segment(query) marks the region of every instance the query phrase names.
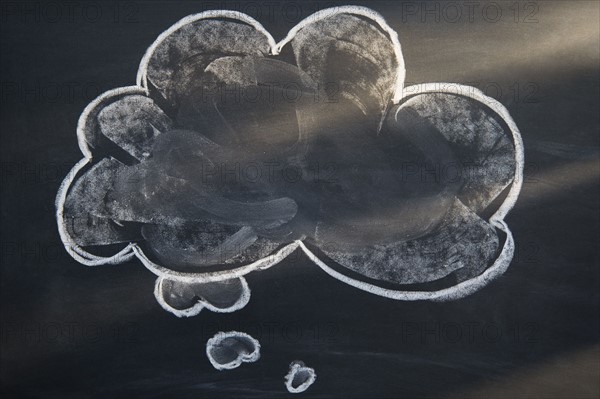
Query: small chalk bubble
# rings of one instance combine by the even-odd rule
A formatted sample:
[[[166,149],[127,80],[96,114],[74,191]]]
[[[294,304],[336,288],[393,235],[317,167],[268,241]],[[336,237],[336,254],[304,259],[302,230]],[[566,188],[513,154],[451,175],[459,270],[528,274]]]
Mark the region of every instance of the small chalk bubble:
[[[238,367],[243,363],[249,363],[256,362],[260,357],[260,342],[244,332],[231,331],[229,332],[219,332],[206,342],[206,353],[209,360],[214,367],[218,370],[230,370]]]
[[[300,393],[306,391],[316,380],[316,374],[314,368],[306,367],[303,361],[295,360],[290,365],[290,369],[288,373],[285,377],[285,384],[289,393]]]

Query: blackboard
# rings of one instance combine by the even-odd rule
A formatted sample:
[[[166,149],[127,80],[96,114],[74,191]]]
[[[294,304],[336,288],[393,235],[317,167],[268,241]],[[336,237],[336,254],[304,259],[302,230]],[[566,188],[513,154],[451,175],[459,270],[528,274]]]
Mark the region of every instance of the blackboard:
[[[279,41],[297,22],[318,10],[341,4],[334,2],[124,1],[120,2],[6,1],[1,4],[1,236],[1,332],[0,373],[3,397],[288,397],[283,380],[291,361],[299,359],[317,370],[317,380],[304,397],[513,397],[517,398],[598,397],[600,372],[598,360],[599,314],[598,230],[599,224],[599,4],[594,1],[459,2],[393,1],[357,2],[380,13],[399,35],[407,68],[406,83],[455,82],[474,86],[504,104],[521,130],[525,151],[525,175],[519,199],[506,220],[515,238],[516,252],[507,273],[467,298],[447,302],[395,301],[357,290],[327,275],[298,251],[271,269],[247,275],[253,298],[243,310],[226,315],[202,311],[198,316],[179,319],[161,309],[153,295],[155,277],[135,259],[120,265],[84,267],[67,255],[57,232],[54,200],[61,181],[81,156],[75,133],[78,117],[89,102],[106,90],[134,84],[138,64],[147,48],[163,30],[185,16],[211,9],[232,9],[256,18]],[[261,360],[230,371],[215,371],[205,356],[205,342],[218,331],[244,331],[261,341]]]

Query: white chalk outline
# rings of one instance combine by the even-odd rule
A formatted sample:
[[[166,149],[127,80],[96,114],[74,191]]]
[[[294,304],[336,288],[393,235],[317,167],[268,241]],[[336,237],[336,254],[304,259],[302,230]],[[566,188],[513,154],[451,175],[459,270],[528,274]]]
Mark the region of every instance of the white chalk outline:
[[[513,139],[515,151],[515,175],[510,189],[505,200],[499,208],[489,219],[489,223],[506,234],[506,240],[503,248],[495,262],[480,275],[448,288],[435,291],[406,291],[387,289],[360,280],[354,279],[335,270],[328,266],[315,255],[301,241],[299,245],[309,258],[329,275],[354,287],[374,294],[392,299],[409,301],[418,300],[431,300],[442,301],[459,299],[474,293],[505,272],[514,256],[514,240],[511,232],[503,219],[515,204],[522,186],[524,161],[524,152],[522,138],[519,130],[511,116],[502,104],[474,87],[451,83],[426,83],[419,85],[409,86],[404,89],[404,97],[407,98],[422,94],[433,93],[452,94],[467,97],[484,104],[504,120],[511,132]],[[402,104],[395,113],[401,110]]]
[[[148,95],[147,90],[137,86],[128,86],[110,90],[102,94],[92,101],[83,111],[78,121],[77,128],[77,136],[79,148],[84,156],[71,170],[64,179],[58,191],[55,204],[57,209],[56,214],[58,228],[60,237],[63,244],[68,253],[77,261],[87,266],[95,266],[107,264],[117,264],[125,262],[131,259],[134,255],[131,242],[124,248],[116,254],[109,257],[97,256],[86,251],[78,245],[75,242],[69,234],[66,226],[66,222],[64,218],[64,207],[67,193],[71,185],[82,169],[93,162],[93,157],[92,152],[86,140],[86,136],[85,132],[90,114],[97,112],[101,112],[99,106],[107,102],[112,101],[119,97],[127,95],[139,94]]]
[[[450,83],[429,83],[403,88],[405,76],[405,65],[397,33],[387,24],[381,15],[370,9],[359,6],[342,6],[321,10],[306,18],[292,28],[284,39],[276,43],[272,36],[258,21],[247,15],[239,12],[223,10],[214,10],[188,16],[182,19],[163,32],[147,50],[141,61],[136,79],[137,85],[119,88],[108,91],[91,102],[85,109],[78,122],[77,135],[80,148],[85,157],[77,163],[62,183],[58,192],[56,202],[59,233],[67,252],[77,261],[88,266],[123,263],[135,256],[151,271],[159,277],[192,283],[213,282],[241,277],[257,269],[266,269],[275,265],[299,247],[305,252],[312,261],[333,277],[355,287],[374,294],[398,300],[444,300],[461,298],[481,288],[506,270],[514,254],[514,241],[511,233],[503,219],[514,205],[521,189],[524,158],[522,141],[518,128],[503,105],[475,88],[463,85]],[[99,256],[89,253],[76,244],[68,234],[63,216],[65,199],[69,188],[79,171],[92,161],[92,153],[85,139],[85,129],[89,115],[102,103],[124,94],[143,94],[149,96],[147,85],[147,70],[150,59],[156,48],[172,33],[184,26],[202,19],[221,18],[235,19],[251,25],[258,31],[264,34],[270,46],[272,55],[277,55],[286,44],[303,28],[313,22],[333,16],[339,14],[353,14],[372,19],[390,36],[398,64],[397,74],[392,102],[397,105],[403,97],[427,93],[440,93],[455,94],[469,97],[486,105],[505,121],[512,133],[515,147],[516,169],[511,188],[505,200],[488,222],[506,234],[506,241],[500,255],[493,265],[478,277],[462,282],[452,287],[437,291],[402,291],[385,289],[344,275],[329,267],[319,259],[300,241],[292,242],[273,254],[247,265],[233,269],[206,273],[187,273],[174,271],[151,262],[136,243],[131,243],[116,254],[109,257]]]
[[[298,247],[298,242],[293,242],[283,247],[276,252],[249,264],[231,269],[200,273],[189,273],[172,270],[151,261],[136,243],[131,243],[131,247],[134,253],[146,268],[158,276],[182,282],[195,283],[216,282],[241,277],[257,269],[263,270],[271,267],[282,261]]]
[[[388,34],[391,41],[398,66],[392,101],[395,105],[401,100],[406,73],[405,64],[397,32],[391,28],[380,14],[369,8],[360,6],[340,6],[320,10],[305,18],[289,31],[285,38],[277,44],[273,37],[258,21],[244,13],[227,10],[212,10],[187,16],[177,22],[168,29],[159,35],[145,53],[139,67],[136,79],[136,85],[148,89],[147,80],[148,65],[156,48],[168,37],[173,33],[184,26],[203,19],[224,18],[239,20],[250,25],[265,36],[270,47],[271,55],[278,55],[286,44],[292,40],[301,29],[315,22],[340,14],[355,14],[373,20]]]
[[[230,370],[238,367],[243,363],[249,363],[256,362],[260,357],[260,352],[261,346],[258,340],[246,333],[234,331],[230,331],[228,332],[219,332],[207,341],[206,346],[206,353],[209,360],[215,369],[220,370]],[[223,364],[217,362],[210,353],[210,351],[214,345],[220,343],[224,338],[241,337],[246,338],[252,341],[255,347],[254,351],[252,353],[239,355],[234,361]]]
[[[204,19],[224,18],[236,20],[246,23],[253,27],[258,31],[266,36],[270,49],[275,48],[276,44],[274,39],[270,33],[257,21],[253,18],[244,13],[228,10],[211,10],[187,16],[177,22],[158,36],[158,37],[146,51],[141,61],[136,78],[136,84],[141,87],[147,88],[147,75],[148,65],[153,54],[157,47],[168,37],[173,33],[184,26]]]
[[[405,64],[397,32],[391,28],[380,14],[369,8],[360,6],[342,6],[338,7],[333,7],[318,11],[299,22],[296,26],[292,28],[284,39],[280,41],[272,51],[274,55],[279,54],[283,47],[294,38],[297,33],[305,27],[313,23],[333,16],[339,14],[353,14],[368,18],[376,22],[382,30],[386,32],[390,38],[398,66],[396,72],[396,81],[394,87],[394,93],[392,97],[392,101],[395,105],[401,100],[406,73]]]
[[[248,304],[251,296],[251,292],[249,287],[245,278],[239,277],[242,287],[242,294],[238,300],[231,306],[226,308],[222,308],[216,307],[209,302],[203,299],[201,299],[191,307],[186,309],[176,309],[169,305],[164,299],[162,292],[162,284],[166,277],[158,277],[155,283],[154,296],[162,308],[178,317],[191,317],[197,315],[205,308],[213,312],[222,313],[231,313],[243,308]]]
[[[285,377],[285,384],[288,392],[293,393],[300,393],[305,391],[315,382],[317,377],[316,373],[314,369],[301,364],[295,361],[290,364],[290,369],[288,373]],[[296,374],[302,370],[309,371],[309,377],[306,381],[295,388],[292,385],[293,379]]]

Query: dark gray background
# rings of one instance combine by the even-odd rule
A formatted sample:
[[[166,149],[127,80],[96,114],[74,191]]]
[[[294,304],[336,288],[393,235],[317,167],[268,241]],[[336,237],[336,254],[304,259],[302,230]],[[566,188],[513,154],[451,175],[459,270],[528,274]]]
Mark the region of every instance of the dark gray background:
[[[279,40],[301,19],[334,2],[196,2],[190,1],[104,2],[55,2],[1,3],[1,213],[1,384],[3,393],[16,397],[289,397],[282,382],[290,361],[300,359],[316,369],[319,378],[304,397],[599,397],[598,255],[599,3],[595,1],[476,2],[361,2],[380,12],[400,35],[410,83],[449,81],[474,85],[504,103],[521,129],[525,145],[526,177],[519,201],[507,220],[518,246],[514,261],[505,275],[481,291],[465,299],[449,303],[397,302],[361,292],[327,276],[298,252],[274,268],[247,276],[253,295],[246,309],[232,314],[215,314],[205,311],[191,319],[179,319],[161,309],[151,294],[155,277],[136,260],[123,265],[86,268],[70,258],[61,246],[54,217],[54,198],[61,180],[81,157],[75,135],[76,122],[83,108],[98,94],[112,88],[134,84],[138,64],[146,48],[164,30],[184,16],[215,7],[243,11],[259,20]],[[213,369],[204,353],[206,340],[219,330],[247,331],[262,342],[262,359],[257,363],[222,373]]]

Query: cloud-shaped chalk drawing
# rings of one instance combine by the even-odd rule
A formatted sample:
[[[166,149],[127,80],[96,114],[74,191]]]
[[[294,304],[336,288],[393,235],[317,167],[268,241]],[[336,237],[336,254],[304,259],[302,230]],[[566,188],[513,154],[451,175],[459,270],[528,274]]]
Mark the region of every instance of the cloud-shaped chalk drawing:
[[[302,361],[293,361],[290,365],[290,369],[288,373],[285,377],[285,383],[287,390],[291,393],[300,393],[306,391],[315,381],[317,376],[314,369],[306,366]]]
[[[504,106],[474,88],[457,84],[435,83],[404,87],[405,67],[398,36],[378,13],[363,7],[348,6],[323,10],[303,20],[278,43],[255,19],[234,11],[210,11],[185,17],[159,36],[146,52],[139,67],[136,85],[112,90],[98,97],[83,111],[76,131],[83,156],[61,185],[56,201],[59,233],[71,257],[88,266],[122,263],[136,257],[158,277],[154,293],[161,306],[179,316],[192,316],[204,308],[225,313],[242,308],[251,296],[244,275],[275,265],[298,248],[328,274],[359,289],[397,300],[455,300],[479,289],[504,272],[513,258],[514,240],[504,218],[515,203],[522,183],[523,147],[519,131]]]
[[[260,343],[255,339],[246,333],[234,331],[228,332],[220,332],[207,341],[206,348],[206,353],[209,360],[214,367],[218,370],[225,370],[237,368],[243,363],[249,363],[256,362],[260,357]]]

